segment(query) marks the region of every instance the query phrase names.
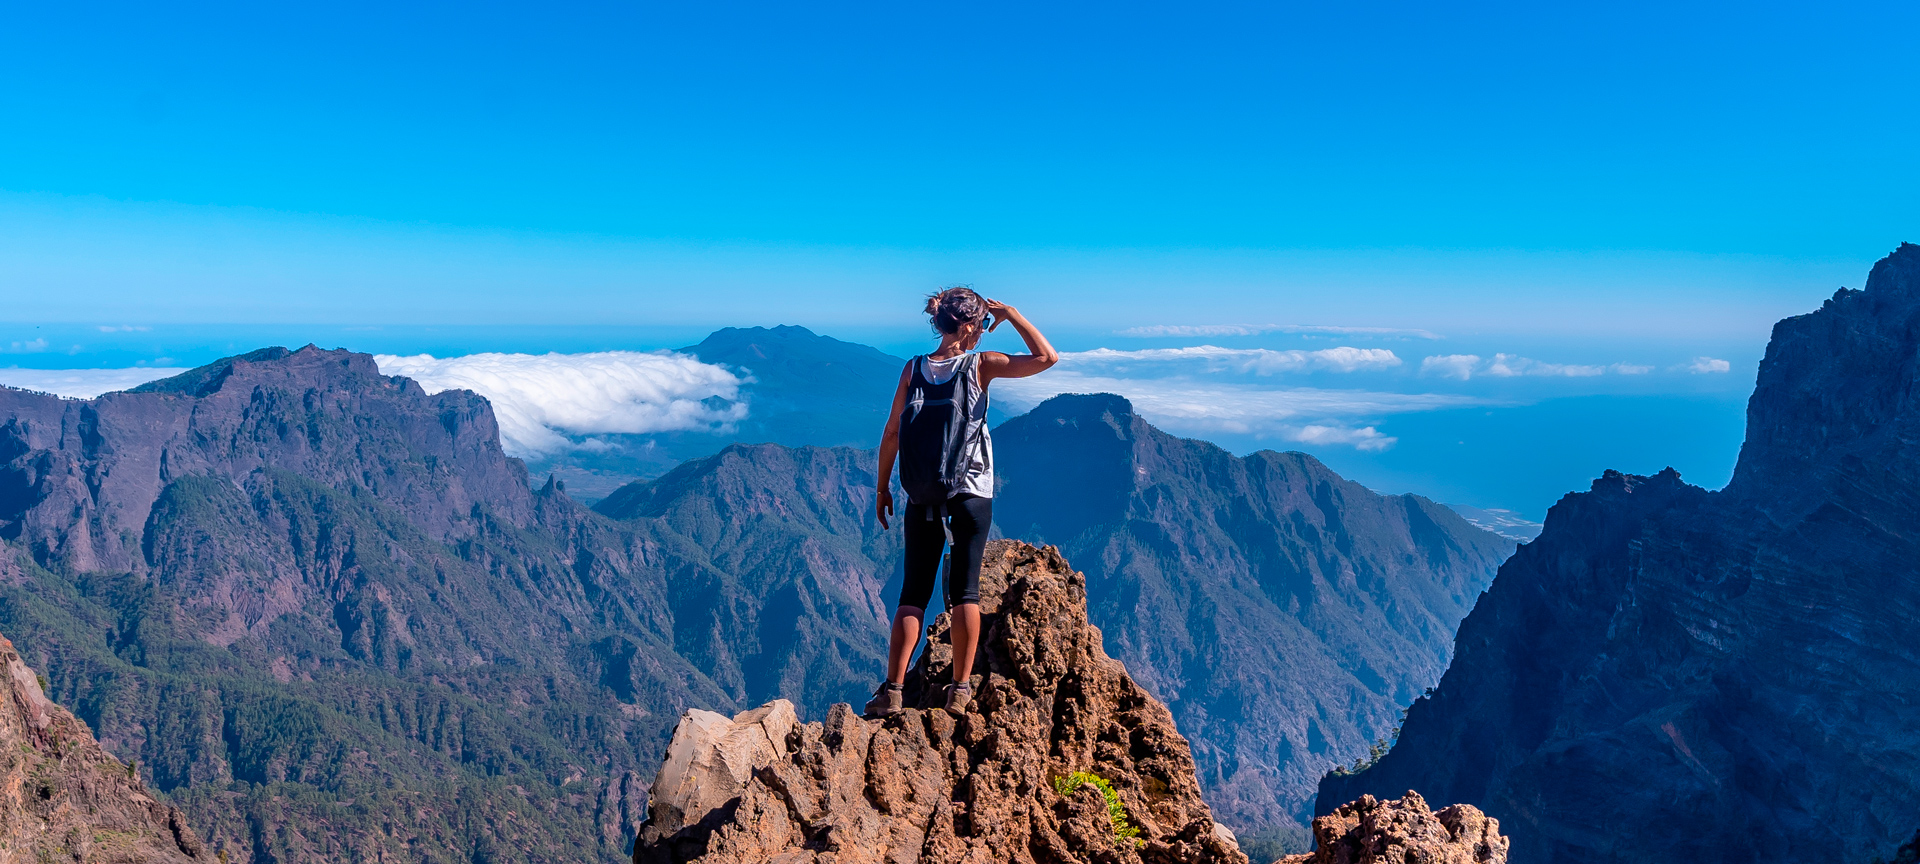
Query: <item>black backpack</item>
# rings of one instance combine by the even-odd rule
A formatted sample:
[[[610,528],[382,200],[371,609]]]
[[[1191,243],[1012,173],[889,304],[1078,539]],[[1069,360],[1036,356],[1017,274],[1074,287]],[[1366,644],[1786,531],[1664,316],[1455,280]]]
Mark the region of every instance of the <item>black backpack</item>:
[[[970,445],[979,435],[985,420],[974,420],[975,400],[982,398],[977,371],[979,355],[969,353],[946,383],[934,384],[923,375],[923,358],[915,358],[898,432],[900,484],[911,502],[928,506],[944,504],[964,483]]]

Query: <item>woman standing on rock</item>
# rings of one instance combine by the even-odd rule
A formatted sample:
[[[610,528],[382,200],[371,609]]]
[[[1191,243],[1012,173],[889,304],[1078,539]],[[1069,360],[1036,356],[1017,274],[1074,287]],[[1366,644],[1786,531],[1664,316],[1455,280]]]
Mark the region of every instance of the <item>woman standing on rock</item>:
[[[887,677],[865,709],[869,717],[889,716],[902,710],[904,678],[921,633],[927,604],[950,537],[952,551],[946,578],[947,606],[952,616],[953,682],[946,689],[945,709],[956,714],[964,712],[972,697],[969,679],[980,631],[979,578],[990,524],[994,486],[991,442],[986,425],[987,388],[992,379],[1030,377],[1056,364],[1059,356],[1042,334],[1013,307],[984,298],[969,288],[954,286],[929,296],[925,310],[941,340],[937,350],[910,360],[901,375],[881,442],[875,512],[884,529],[894,511],[890,488],[896,457],[900,464],[901,486],[909,497],[903,515],[905,535],[904,580],[889,643]],[[1002,323],[1012,323],[1032,353],[1012,356],[998,352],[972,352],[981,338]]]

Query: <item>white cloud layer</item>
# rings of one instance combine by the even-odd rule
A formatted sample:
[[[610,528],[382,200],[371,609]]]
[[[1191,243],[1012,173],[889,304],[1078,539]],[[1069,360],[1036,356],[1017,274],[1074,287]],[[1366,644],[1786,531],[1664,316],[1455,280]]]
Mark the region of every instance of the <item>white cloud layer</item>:
[[[138,368],[49,370],[10,368],[0,369],[0,385],[58,395],[63,397],[89,399],[105,393],[128,389],[155,380],[179,374],[188,370],[181,368]]]
[[[1208,345],[1188,347],[1123,351],[1105,348],[1062,353],[1061,367],[1065,369],[1117,371],[1153,364],[1173,366],[1180,369],[1267,375],[1318,371],[1349,372],[1384,370],[1400,366],[1403,361],[1390,350],[1346,346],[1317,350],[1231,349]]]
[[[1118,335],[1142,338],[1181,337],[1250,336],[1273,332],[1309,335],[1354,335],[1427,339],[1432,341],[1443,337],[1425,329],[1320,325],[1287,325],[1271,324],[1261,325],[1223,324],[1219,325],[1155,325],[1135,327],[1117,331]]]
[[[1684,367],[1692,374],[1704,374],[1727,373],[1732,369],[1729,361],[1705,356],[1696,358]]]
[[[1422,359],[1419,373],[1424,376],[1448,378],[1465,381],[1477,375],[1491,377],[1592,377],[1606,374],[1639,375],[1650,373],[1654,367],[1627,363],[1615,363],[1608,365],[1587,365],[1547,363],[1512,354],[1497,353],[1490,359],[1470,354],[1433,355]]]
[[[1023,412],[1059,393],[1114,393],[1127,397],[1144,418],[1173,433],[1198,436],[1225,434],[1275,438],[1309,444],[1339,444],[1371,451],[1388,449],[1397,439],[1381,434],[1366,418],[1479,404],[1484,400],[1452,394],[1411,394],[1358,390],[1310,388],[1264,388],[1246,384],[1175,378],[1143,379],[1090,375],[1059,368],[1032,378],[994,381],[994,396],[1015,412]]]
[[[451,357],[377,355],[375,359],[384,374],[408,376],[431,393],[451,389],[470,389],[489,399],[499,422],[503,446],[511,456],[538,457],[576,447],[565,435],[626,434],[713,429],[724,431],[747,416],[748,408],[739,391],[747,381],[724,368],[679,353],[618,351],[578,354],[514,354],[488,353]]]

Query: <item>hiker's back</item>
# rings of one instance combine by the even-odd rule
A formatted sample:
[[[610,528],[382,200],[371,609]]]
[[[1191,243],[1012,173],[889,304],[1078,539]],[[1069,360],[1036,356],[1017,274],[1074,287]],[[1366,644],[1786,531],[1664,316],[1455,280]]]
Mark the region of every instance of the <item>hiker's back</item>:
[[[926,354],[913,359],[905,406],[899,419],[900,474],[902,487],[913,503],[937,505],[954,496],[964,494],[992,497],[991,448],[986,427],[986,397],[978,375],[979,355],[969,352],[944,360],[933,360]]]

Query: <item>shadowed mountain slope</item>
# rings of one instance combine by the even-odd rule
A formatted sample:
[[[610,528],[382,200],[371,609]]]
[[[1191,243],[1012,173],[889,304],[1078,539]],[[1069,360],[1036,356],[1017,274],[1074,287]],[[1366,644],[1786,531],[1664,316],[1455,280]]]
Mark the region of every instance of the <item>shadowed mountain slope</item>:
[[[1874,267],[1864,291],[1842,289],[1817,311],[1777,323],[1749,405],[1747,437],[1732,484],[1719,493],[1687,485],[1671,470],[1649,478],[1609,472],[1584,493],[1570,494],[1549,512],[1544,532],[1503,566],[1490,591],[1460,628],[1455,660],[1434,695],[1413,705],[1397,746],[1364,773],[1326,778],[1318,806],[1328,809],[1363,792],[1418,790],[1427,797],[1473,803],[1502,822],[1521,861],[1859,861],[1892,855],[1920,824],[1920,646],[1912,636],[1920,611],[1920,315],[1920,246],[1905,245]]]
[[[871,514],[876,462],[873,450],[735,444],[713,456],[686,463],[655,481],[628,485],[595,507],[615,519],[653,519],[699,546],[712,573],[732,574],[729,580],[706,589],[682,585],[674,609],[680,651],[736,689],[746,705],[783,697],[818,712],[837,701],[865,702],[884,664],[885,641],[899,584],[900,532],[882,530]]]

